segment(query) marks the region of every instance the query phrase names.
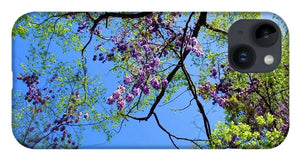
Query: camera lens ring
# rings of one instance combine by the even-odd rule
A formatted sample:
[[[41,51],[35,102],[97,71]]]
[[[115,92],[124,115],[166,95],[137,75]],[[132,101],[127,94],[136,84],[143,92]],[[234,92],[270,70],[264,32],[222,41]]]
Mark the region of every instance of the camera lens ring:
[[[269,23],[263,23],[259,25],[255,28],[254,35],[254,40],[258,45],[266,47],[270,46],[274,44],[275,44],[278,39],[279,35],[279,32],[277,28],[273,24]]]
[[[247,69],[254,65],[256,58],[255,51],[250,46],[246,45],[240,45],[234,49],[230,55],[232,56],[230,58],[233,64],[234,64],[236,68],[243,69]]]

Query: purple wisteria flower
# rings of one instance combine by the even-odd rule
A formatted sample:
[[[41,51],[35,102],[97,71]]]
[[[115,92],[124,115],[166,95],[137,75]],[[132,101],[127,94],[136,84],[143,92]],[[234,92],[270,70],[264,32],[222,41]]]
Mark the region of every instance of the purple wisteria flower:
[[[138,75],[141,80],[145,79],[145,75],[146,76],[144,71],[143,70],[139,70],[139,71]]]
[[[123,99],[117,101],[117,106],[119,110],[121,110],[125,108],[126,101]]]
[[[168,85],[168,80],[167,79],[163,79],[161,82],[162,88],[166,89]]]
[[[281,110],[285,112],[287,109],[285,105],[283,104],[281,104],[279,105]]]
[[[146,23],[151,24],[152,22],[152,20],[148,17],[145,18]]]
[[[132,94],[135,96],[137,96],[139,93],[140,89],[136,87],[135,86],[132,90]]]
[[[227,103],[225,99],[221,97],[220,96],[217,100],[217,102],[220,106],[224,107],[226,103]]]
[[[199,56],[203,57],[204,55],[204,51],[203,53],[202,47],[198,47],[194,52],[195,52],[197,57],[201,57]]]
[[[124,84],[128,85],[129,84],[132,82],[131,76],[126,76],[124,79]]]
[[[205,90],[209,90],[211,85],[210,82],[206,82],[203,87]]]
[[[150,66],[154,68],[158,68],[160,64],[160,59],[157,57],[155,57],[151,63]]]
[[[120,97],[121,93],[119,90],[117,90],[113,92],[113,97],[114,99],[118,99]]]
[[[115,98],[114,100],[113,96],[111,96],[107,98],[107,104],[111,105],[112,104],[115,102]]]
[[[129,102],[133,101],[134,97],[134,95],[130,93],[129,92],[126,96],[126,101]]]
[[[196,45],[197,43],[197,39],[195,37],[191,37],[193,38],[190,38],[189,43],[193,44],[191,45]]]
[[[143,90],[142,90],[144,94],[148,95],[150,92],[150,88],[148,84],[146,84],[143,88]]]
[[[217,97],[217,93],[216,90],[212,90],[209,94],[211,97],[216,98]]]
[[[216,77],[217,73],[217,70],[213,68],[213,69],[210,70],[211,74],[211,77],[215,78],[216,80],[217,76]]]
[[[117,87],[119,88],[117,89],[121,90],[121,93],[124,93],[125,91],[125,87],[122,85],[121,85]]]
[[[192,46],[191,45],[187,45],[186,48],[187,52],[188,51],[192,50]]]
[[[153,88],[157,90],[158,88],[159,90],[160,85],[156,77],[154,77],[156,76],[152,77],[151,81],[150,81]]]

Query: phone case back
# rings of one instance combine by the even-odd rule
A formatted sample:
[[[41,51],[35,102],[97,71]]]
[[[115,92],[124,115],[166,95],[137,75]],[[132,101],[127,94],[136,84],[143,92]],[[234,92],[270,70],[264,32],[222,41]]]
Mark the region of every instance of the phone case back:
[[[34,149],[65,149],[148,148],[223,149],[227,148],[250,149],[263,149],[276,147],[284,141],[289,129],[289,36],[287,27],[281,18],[272,13],[258,12],[40,12],[33,12],[21,16],[16,22],[12,30],[13,87],[12,98],[12,130],[17,141],[23,146]],[[268,19],[276,23],[281,28],[282,53],[280,65],[274,71],[266,73],[241,73],[234,71],[228,62],[228,31],[231,25],[239,19]]]

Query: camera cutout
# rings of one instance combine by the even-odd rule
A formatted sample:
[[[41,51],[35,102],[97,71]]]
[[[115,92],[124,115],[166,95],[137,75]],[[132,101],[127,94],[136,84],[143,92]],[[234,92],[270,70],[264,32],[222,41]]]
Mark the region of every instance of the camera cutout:
[[[273,71],[279,65],[281,58],[281,32],[279,27],[273,22],[269,20],[239,20],[232,25],[229,30],[228,39],[228,55],[229,62],[233,69],[240,72],[250,73],[267,72]]]
[[[278,32],[272,25],[268,24],[262,24],[256,29],[255,34],[255,40],[258,45],[265,46],[270,46],[274,44],[277,41],[278,37]]]
[[[237,67],[242,68],[240,69],[245,69],[250,67],[254,64],[255,58],[255,54],[254,50],[250,47],[246,45],[241,45],[234,49],[233,53],[230,55],[233,57],[229,57],[233,60],[233,64]]]

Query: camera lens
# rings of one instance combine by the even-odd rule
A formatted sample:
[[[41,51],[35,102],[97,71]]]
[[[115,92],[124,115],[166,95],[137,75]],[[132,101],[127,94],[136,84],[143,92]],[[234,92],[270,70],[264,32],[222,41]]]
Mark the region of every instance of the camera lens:
[[[255,54],[254,50],[250,47],[245,45],[242,45],[235,49],[233,53],[231,55],[232,60],[234,64],[235,65],[241,69],[245,69],[250,67],[254,64],[255,60]]]
[[[256,43],[262,46],[268,46],[272,45],[277,41],[278,37],[278,32],[274,26],[270,24],[263,24],[258,27],[257,28],[255,32],[255,39]]]

